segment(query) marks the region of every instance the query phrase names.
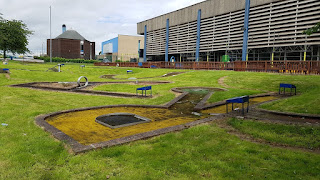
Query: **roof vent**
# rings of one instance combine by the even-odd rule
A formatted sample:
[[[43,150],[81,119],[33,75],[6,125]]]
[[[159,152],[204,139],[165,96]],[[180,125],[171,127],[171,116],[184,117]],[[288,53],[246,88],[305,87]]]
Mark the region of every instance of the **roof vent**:
[[[64,23],[62,26],[62,32],[63,34],[66,30],[66,25]]]

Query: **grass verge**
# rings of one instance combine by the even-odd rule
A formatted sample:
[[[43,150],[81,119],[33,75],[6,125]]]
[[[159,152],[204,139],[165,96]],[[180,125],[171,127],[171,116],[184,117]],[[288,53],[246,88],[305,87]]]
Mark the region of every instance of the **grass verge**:
[[[233,118],[228,121],[228,124],[243,133],[248,134],[255,138],[260,138],[272,142],[293,146],[302,147],[310,149],[320,149],[320,126],[312,127],[313,126],[290,125],[278,124],[259,122],[251,120],[241,120]]]

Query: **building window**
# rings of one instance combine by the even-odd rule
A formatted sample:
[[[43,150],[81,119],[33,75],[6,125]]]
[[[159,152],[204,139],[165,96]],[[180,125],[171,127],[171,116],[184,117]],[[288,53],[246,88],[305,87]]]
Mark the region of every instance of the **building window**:
[[[80,54],[83,55],[84,55],[84,41],[80,41]]]

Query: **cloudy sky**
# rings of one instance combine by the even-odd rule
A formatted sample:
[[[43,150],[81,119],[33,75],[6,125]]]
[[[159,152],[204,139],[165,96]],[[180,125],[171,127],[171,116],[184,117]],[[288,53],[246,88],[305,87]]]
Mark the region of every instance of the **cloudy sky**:
[[[29,37],[29,48],[33,54],[40,54],[43,43],[46,48],[46,39],[49,39],[50,35],[49,22],[49,7],[52,6],[52,38],[54,38],[61,34],[61,28],[62,24],[66,24],[67,28],[76,30],[83,36],[90,41],[96,42],[96,52],[98,53],[101,49],[101,44],[102,42],[115,37],[119,34],[136,35],[137,23],[160,15],[166,13],[203,1],[205,0],[0,0],[0,13],[2,13],[4,18],[21,20],[26,23],[29,29],[35,32],[33,35]]]

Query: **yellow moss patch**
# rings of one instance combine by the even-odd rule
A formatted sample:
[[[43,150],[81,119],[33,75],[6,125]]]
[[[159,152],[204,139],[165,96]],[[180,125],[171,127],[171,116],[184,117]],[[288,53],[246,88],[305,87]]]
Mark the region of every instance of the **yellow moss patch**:
[[[182,124],[194,121],[200,118],[199,117],[182,115],[171,110],[159,108],[125,107],[117,107],[113,108],[103,108],[99,109],[82,111],[66,113],[51,117],[47,118],[46,121],[50,124],[82,144],[87,145],[119,138],[141,133],[173,126]],[[102,125],[96,122],[95,123],[95,118],[101,115],[109,114],[111,113],[131,113],[151,119],[152,121],[148,123],[139,124],[120,128],[113,129]]]
[[[219,106],[205,110],[201,111],[201,113],[208,114],[212,113],[215,114],[219,114],[226,113],[226,105],[222,105],[220,106]],[[259,97],[250,99],[250,103],[251,105],[260,103],[272,100],[279,99],[278,97],[274,96],[268,96],[264,97]],[[242,108],[242,104],[234,104],[234,108]],[[232,106],[230,103],[228,106],[228,110],[229,112],[232,111]],[[246,108],[246,104],[248,103],[245,103],[244,107]]]

